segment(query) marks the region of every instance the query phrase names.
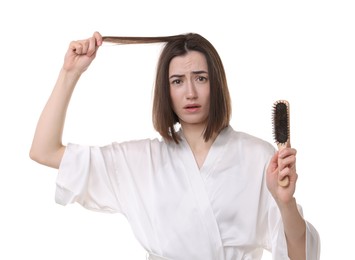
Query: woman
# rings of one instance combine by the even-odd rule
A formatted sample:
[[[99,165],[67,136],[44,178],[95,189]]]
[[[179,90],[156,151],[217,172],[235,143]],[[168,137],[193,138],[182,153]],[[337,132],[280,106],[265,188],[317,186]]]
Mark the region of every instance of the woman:
[[[227,260],[246,259],[261,259],[263,249],[271,251],[274,259],[319,259],[319,236],[314,227],[303,219],[294,196],[297,178],[296,167],[296,149],[287,148],[278,153],[271,144],[252,136],[233,130],[229,123],[231,110],[230,99],[223,65],[214,47],[204,38],[197,34],[190,34],[167,37],[145,38],[104,38],[96,31],[91,38],[71,43],[54,89],[39,119],[30,153],[32,159],[42,164],[59,169],[55,201],[64,205],[77,202],[89,209],[105,212],[119,212],[126,216],[137,238],[149,254],[149,259]],[[67,108],[77,81],[94,59],[104,40],[121,43],[166,42],[158,63],[153,108],[153,121],[155,129],[161,134],[162,140],[150,139],[111,144],[104,147],[92,147],[70,144],[65,147],[62,143],[62,134]],[[288,187],[279,186],[278,181],[286,176],[290,179]]]

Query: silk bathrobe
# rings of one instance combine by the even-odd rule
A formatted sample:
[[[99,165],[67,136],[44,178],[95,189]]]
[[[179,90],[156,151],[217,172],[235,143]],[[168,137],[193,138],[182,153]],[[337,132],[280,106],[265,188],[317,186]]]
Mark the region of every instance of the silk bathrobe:
[[[171,260],[218,260],[261,259],[264,248],[272,252],[273,259],[282,260],[288,259],[287,249],[281,216],[274,200],[267,188],[265,172],[271,157],[275,153],[275,149],[271,144],[245,133],[234,131],[230,125],[221,132],[211,147],[202,167],[198,168],[192,152],[180,130],[181,142],[177,144],[157,139],[150,139],[111,144],[103,147],[84,146],[73,144],[68,145],[62,160],[57,179],[56,202],[63,205],[76,202],[91,210],[125,214],[137,239],[149,254],[149,259],[156,260],[166,259]],[[315,260],[319,258],[319,235],[311,224],[307,222],[306,238],[307,260]]]

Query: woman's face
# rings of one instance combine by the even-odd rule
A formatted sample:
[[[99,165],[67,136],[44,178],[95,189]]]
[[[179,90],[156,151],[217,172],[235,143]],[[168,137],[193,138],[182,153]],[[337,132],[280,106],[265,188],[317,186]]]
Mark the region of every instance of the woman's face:
[[[204,54],[196,51],[189,51],[186,55],[174,57],[171,61],[169,67],[169,74],[170,94],[174,111],[178,117],[183,128],[185,125],[201,125],[205,126],[209,111],[210,103],[210,86],[207,62]]]

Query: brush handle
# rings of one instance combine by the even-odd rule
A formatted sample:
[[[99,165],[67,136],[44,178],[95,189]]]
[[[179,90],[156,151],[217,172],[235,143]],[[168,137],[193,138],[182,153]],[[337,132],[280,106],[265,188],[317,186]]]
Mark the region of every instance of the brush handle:
[[[279,180],[278,179],[278,184],[283,187],[288,187],[289,185],[290,179],[289,181],[289,176],[285,176],[283,179]],[[278,150],[280,151],[285,148],[287,147],[291,147],[289,140],[285,143],[276,145],[278,146]]]

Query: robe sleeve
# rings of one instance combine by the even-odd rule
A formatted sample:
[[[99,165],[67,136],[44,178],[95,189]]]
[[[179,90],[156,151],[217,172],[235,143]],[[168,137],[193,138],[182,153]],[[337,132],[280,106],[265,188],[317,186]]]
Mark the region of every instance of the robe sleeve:
[[[276,204],[276,202],[272,207],[269,213],[269,222],[270,238],[271,244],[270,246],[272,254],[272,260],[278,260],[289,259],[288,257],[287,244],[283,226],[282,220]],[[317,231],[310,223],[306,221],[306,260],[320,260],[320,240],[319,235]],[[303,216],[302,208],[298,204],[298,209],[301,215]]]
[[[306,259],[309,260],[314,260],[312,259],[319,260],[320,258],[320,239],[319,235],[317,231],[313,226],[313,225],[306,221]]]
[[[118,182],[115,173],[115,168],[113,158],[113,148],[111,145],[103,147],[96,147],[84,146],[73,144],[68,144],[61,162],[56,182],[55,200],[58,204],[65,205],[76,202],[80,204],[84,207],[91,210],[112,213],[122,212],[123,214],[118,196]]]

